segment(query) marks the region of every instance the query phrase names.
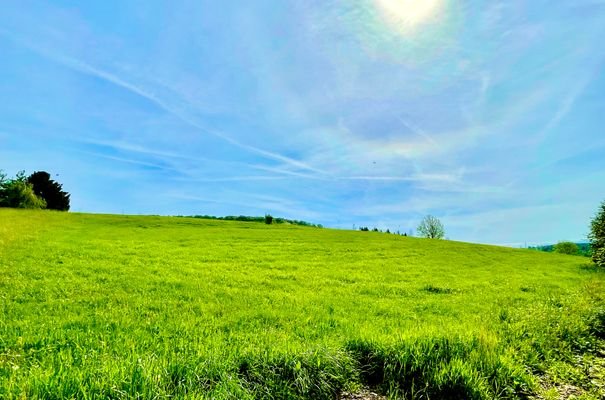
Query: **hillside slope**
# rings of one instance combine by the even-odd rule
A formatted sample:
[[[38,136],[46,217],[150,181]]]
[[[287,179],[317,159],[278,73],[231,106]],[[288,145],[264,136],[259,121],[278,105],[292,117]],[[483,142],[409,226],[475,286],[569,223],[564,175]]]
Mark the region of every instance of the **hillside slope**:
[[[604,274],[589,266],[586,258],[446,241],[434,241],[375,233],[182,218],[97,215],[23,211],[0,209],[0,398],[134,398],[336,398],[341,392],[371,386],[395,398],[520,398],[533,393],[555,393],[559,382],[575,384],[587,398],[600,395],[598,384],[591,384],[578,369],[577,356],[591,364],[596,358],[605,323]]]

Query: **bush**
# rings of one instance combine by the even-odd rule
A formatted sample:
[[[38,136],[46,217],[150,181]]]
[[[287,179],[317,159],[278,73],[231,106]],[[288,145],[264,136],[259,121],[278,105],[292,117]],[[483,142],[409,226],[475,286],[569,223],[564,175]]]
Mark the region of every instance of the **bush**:
[[[269,225],[273,223],[273,217],[271,215],[267,214],[265,216],[265,223]]]
[[[565,242],[560,242],[555,245],[554,248],[554,252],[562,254],[573,255],[579,255],[579,249],[578,245],[572,242],[571,242],[563,241]]]
[[[0,207],[20,208],[31,209],[41,209],[46,208],[46,202],[41,198],[36,195],[31,184],[26,181],[24,173],[20,171],[17,175],[15,179],[7,180],[5,174],[0,174]]]
[[[605,201],[601,205],[599,210],[591,222],[591,230],[589,236],[592,252],[592,258],[596,265],[605,268]]]

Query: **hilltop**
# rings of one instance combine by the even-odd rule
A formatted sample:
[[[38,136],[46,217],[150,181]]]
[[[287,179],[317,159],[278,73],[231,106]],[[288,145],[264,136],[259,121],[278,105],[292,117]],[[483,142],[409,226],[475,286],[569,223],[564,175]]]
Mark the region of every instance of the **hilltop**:
[[[605,332],[605,274],[589,265],[586,258],[501,247],[283,224],[273,225],[196,218],[100,215],[0,209],[0,398],[105,398],[336,399],[342,392],[362,392],[365,387],[396,398],[525,398],[533,394],[552,395],[564,384],[590,399],[602,395],[599,351]]]
[[[254,216],[246,216],[242,215],[236,216],[223,216],[201,215],[192,215],[190,216],[180,216],[178,217],[191,218],[217,220],[231,221],[248,222],[265,223],[267,218],[268,217],[271,219],[271,223],[278,224],[287,224],[320,228],[323,227],[321,224],[316,224],[301,220],[293,220],[280,217],[264,216],[266,217]]]

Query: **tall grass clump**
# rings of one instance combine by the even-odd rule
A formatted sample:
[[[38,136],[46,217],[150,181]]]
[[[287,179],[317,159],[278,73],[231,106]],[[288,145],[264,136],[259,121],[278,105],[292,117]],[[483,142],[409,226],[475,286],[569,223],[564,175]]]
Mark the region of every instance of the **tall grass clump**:
[[[528,392],[532,381],[522,368],[501,354],[500,350],[494,343],[490,343],[481,338],[443,337],[430,337],[403,341],[390,345],[366,341],[349,342],[348,347],[358,364],[362,380],[366,385],[377,388],[395,398],[419,399],[424,398],[474,399],[513,398]]]

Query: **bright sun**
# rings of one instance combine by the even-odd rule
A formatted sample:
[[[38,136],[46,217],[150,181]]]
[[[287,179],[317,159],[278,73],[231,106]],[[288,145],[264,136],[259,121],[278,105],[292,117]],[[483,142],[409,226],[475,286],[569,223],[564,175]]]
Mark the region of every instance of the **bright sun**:
[[[417,27],[423,23],[434,17],[444,0],[374,0],[382,10],[388,19],[404,31],[410,31]]]

